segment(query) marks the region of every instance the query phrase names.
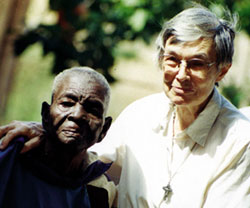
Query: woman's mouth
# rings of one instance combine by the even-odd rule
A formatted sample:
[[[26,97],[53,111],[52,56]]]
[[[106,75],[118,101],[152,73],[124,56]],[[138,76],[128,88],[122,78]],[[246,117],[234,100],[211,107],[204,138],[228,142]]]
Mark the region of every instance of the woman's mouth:
[[[194,91],[192,90],[194,89],[190,88],[176,87],[172,86],[173,91],[177,94],[184,94],[191,93]]]

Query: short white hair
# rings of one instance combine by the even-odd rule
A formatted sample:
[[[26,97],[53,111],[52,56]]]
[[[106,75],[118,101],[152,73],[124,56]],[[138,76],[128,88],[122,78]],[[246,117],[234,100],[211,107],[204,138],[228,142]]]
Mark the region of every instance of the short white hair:
[[[105,77],[101,74],[93,69],[89,67],[74,67],[72,68],[66,69],[58,74],[55,78],[52,87],[52,97],[51,102],[53,102],[53,98],[58,89],[61,85],[66,77],[71,76],[78,76],[78,77],[82,76],[86,77],[86,75],[91,79],[92,79],[100,84],[103,88],[105,95],[105,100],[107,108],[109,104],[111,91],[110,86],[107,81]]]

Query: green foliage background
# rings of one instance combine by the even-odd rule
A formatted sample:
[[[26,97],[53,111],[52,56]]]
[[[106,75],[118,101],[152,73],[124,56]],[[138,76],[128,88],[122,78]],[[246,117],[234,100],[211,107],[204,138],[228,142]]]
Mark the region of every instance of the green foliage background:
[[[57,13],[58,18],[55,24],[39,24],[36,28],[28,30],[16,40],[16,55],[21,54],[26,48],[35,43],[40,42],[43,47],[43,55],[45,56],[50,53],[54,53],[52,72],[56,74],[65,69],[75,65],[87,65],[100,71],[105,75],[109,82],[116,80],[110,75],[110,69],[113,65],[116,57],[116,47],[121,41],[128,40],[133,41],[137,39],[141,39],[146,43],[150,43],[155,34],[159,33],[163,21],[172,17],[179,12],[193,3],[200,3],[211,8],[216,13],[223,15],[223,6],[233,11],[238,12],[241,18],[241,27],[250,33],[250,25],[249,21],[250,13],[250,3],[246,0],[237,0],[239,1],[225,0],[206,1],[202,0],[192,2],[184,0],[90,0],[49,0],[49,6],[51,10]]]
[[[25,33],[20,36],[16,42],[16,54],[21,56],[19,70],[23,72],[17,74],[16,80],[23,80],[17,83],[13,90],[9,103],[4,122],[8,122],[16,118],[23,120],[38,120],[40,112],[39,111],[41,100],[45,97],[49,101],[50,88],[53,77],[51,73],[56,74],[66,68],[77,65],[87,65],[96,69],[104,74],[110,83],[114,82],[116,78],[113,76],[111,71],[116,59],[123,55],[119,48],[120,43],[125,40],[132,41],[143,40],[144,43],[150,44],[155,35],[159,33],[164,20],[168,19],[193,3],[185,0],[69,0],[49,0],[50,9],[55,12],[58,16],[56,23],[48,24],[40,24],[35,28],[27,28]],[[209,1],[202,0],[193,2],[200,3],[208,7],[216,13],[223,16],[223,6],[239,14],[240,20],[239,25],[240,29],[245,31],[250,35],[250,1],[246,0],[219,0]],[[243,99],[241,89],[232,86],[228,86],[229,90],[223,91],[236,106],[239,106],[240,100]],[[139,53],[140,51],[125,54],[129,55]],[[33,90],[25,92],[26,87]],[[27,111],[27,104],[29,107]]]

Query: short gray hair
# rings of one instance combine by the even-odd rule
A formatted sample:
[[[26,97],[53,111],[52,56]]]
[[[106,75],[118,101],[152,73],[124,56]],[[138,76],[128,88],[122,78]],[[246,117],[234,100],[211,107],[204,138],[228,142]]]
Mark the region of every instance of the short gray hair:
[[[165,23],[161,32],[158,37],[156,42],[158,51],[158,63],[160,68],[162,68],[162,56],[164,52],[165,44],[169,37],[174,36],[177,40],[186,42],[198,40],[200,38],[209,38],[213,39],[215,45],[216,55],[216,62],[219,68],[227,64],[231,64],[234,51],[234,47],[235,29],[238,19],[236,15],[231,15],[230,11],[225,11],[229,20],[219,19],[216,15],[206,8],[200,5],[196,5],[195,7],[187,9],[178,14],[174,17]]]
[[[98,82],[103,88],[105,95],[105,101],[107,105],[107,109],[109,104],[111,91],[110,87],[105,77],[104,76],[93,69],[89,67],[74,67],[72,68],[66,69],[58,74],[55,78],[53,83],[52,90],[52,98],[51,102],[53,102],[53,98],[55,93],[63,82],[66,77],[71,76],[89,76],[90,79],[94,79],[93,80]]]

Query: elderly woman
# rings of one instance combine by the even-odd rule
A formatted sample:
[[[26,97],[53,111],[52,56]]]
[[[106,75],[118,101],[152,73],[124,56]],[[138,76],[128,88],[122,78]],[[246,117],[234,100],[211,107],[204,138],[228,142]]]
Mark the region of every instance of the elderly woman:
[[[19,154],[25,140],[23,137],[16,138],[8,148],[0,152],[0,208],[93,208],[111,208],[116,192],[114,183],[110,182],[106,176],[105,173],[111,164],[105,164],[96,160],[96,156],[87,152],[88,148],[97,142],[101,142],[110,126],[112,118],[106,115],[110,97],[110,88],[105,78],[93,69],[86,67],[77,67],[68,69],[57,75],[53,83],[52,96],[51,104],[43,102],[41,111],[43,127],[45,129],[43,137],[43,141],[40,146],[22,155]]]
[[[216,84],[221,81],[230,68],[234,49],[233,43],[235,34],[234,29],[234,24],[218,18],[206,8],[200,7],[195,7],[183,11],[167,22],[159,36],[158,41],[159,56],[158,57],[159,65],[163,72],[163,85],[164,93],[155,94],[137,101],[126,108],[112,126],[104,142],[93,147],[98,154],[113,161],[113,176],[119,178],[119,207],[124,208],[136,207],[143,208],[150,207],[226,208],[243,208],[250,207],[250,151],[249,147],[250,137],[248,133],[250,126],[249,121],[216,90]],[[9,125],[2,128],[2,135],[6,129],[13,129],[11,134],[15,135],[17,131],[13,128],[24,124],[17,123],[16,125]],[[27,135],[32,132],[32,128],[24,128]],[[6,136],[3,146],[7,144],[11,137]]]

